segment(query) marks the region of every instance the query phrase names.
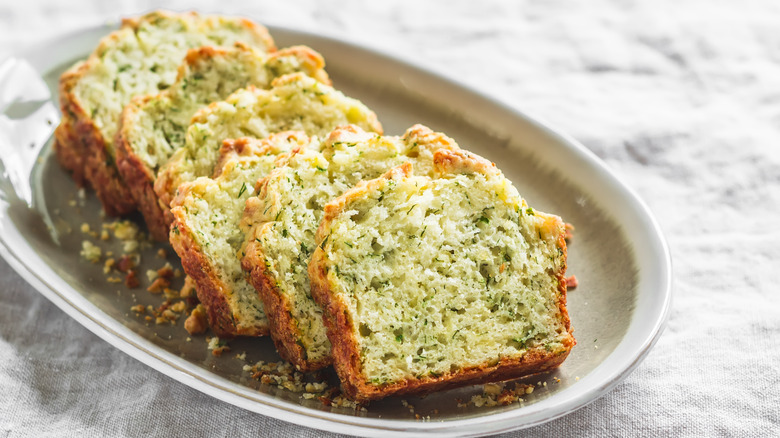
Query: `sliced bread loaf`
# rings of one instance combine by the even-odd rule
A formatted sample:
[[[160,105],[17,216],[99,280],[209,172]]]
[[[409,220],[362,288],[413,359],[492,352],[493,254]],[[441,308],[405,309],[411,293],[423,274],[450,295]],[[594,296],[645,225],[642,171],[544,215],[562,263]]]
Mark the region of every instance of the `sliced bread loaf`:
[[[281,356],[302,371],[312,371],[331,363],[331,347],[322,320],[322,311],[311,297],[307,268],[310,256],[316,245],[315,235],[325,205],[361,180],[378,177],[392,167],[407,161],[414,162],[418,171],[423,174],[432,173],[434,152],[442,149],[455,150],[458,146],[448,138],[425,127],[418,125],[409,129],[403,137],[385,137],[366,132],[355,126],[347,126],[334,130],[322,145],[319,152],[313,148],[295,150],[278,161],[279,167],[258,183],[257,196],[249,198],[242,226],[246,231],[243,265],[250,274],[249,278],[262,297],[271,326],[271,334]]]
[[[346,394],[362,402],[391,395],[429,392],[455,386],[505,380],[548,370],[561,364],[575,344],[566,307],[566,252],[564,224],[559,217],[538,212],[527,206],[511,183],[488,161],[462,151],[440,150],[435,153],[435,177],[413,176],[409,162],[377,179],[362,183],[327,205],[317,234],[318,246],[309,265],[313,297],[322,306],[336,369]]]
[[[176,151],[158,173],[154,188],[166,216],[166,223],[170,225],[171,219],[168,207],[175,196],[177,188],[184,182],[192,181],[198,177],[211,175],[223,140],[230,138],[247,137],[263,138],[273,133],[290,130],[300,130],[311,136],[323,136],[339,125],[354,123],[367,130],[381,133],[381,126],[378,122],[375,114],[359,101],[345,96],[340,92],[302,73],[297,73],[280,77],[273,81],[271,89],[265,90],[250,86],[234,93],[224,101],[212,103],[194,116],[186,134],[184,146]]]
[[[121,110],[133,96],[156,93],[170,86],[176,77],[177,69],[188,49],[208,45],[232,46],[235,42],[242,41],[262,52],[271,52],[275,50],[273,42],[265,28],[245,19],[215,16],[202,16],[195,13],[175,14],[163,12],[153,12],[137,18],[124,20],[120,29],[103,38],[99,45],[86,61],[76,64],[60,78],[60,100],[63,118],[57,130],[55,148],[61,163],[72,172],[75,180],[80,184],[87,182],[94,188],[106,212],[112,216],[127,213],[134,209],[134,203],[115,166],[115,153],[112,144]]]
[[[175,151],[184,145],[186,131],[194,114],[209,103],[222,100],[238,89],[251,85],[261,88],[269,88],[273,79],[282,75],[301,71],[325,83],[329,83],[322,57],[311,49],[301,46],[284,49],[269,55],[257,51],[242,43],[238,43],[232,48],[217,48],[208,46],[189,50],[181,66],[175,82],[168,88],[157,94],[135,97],[123,110],[114,144],[117,154],[118,168],[138,207],[143,214],[151,235],[158,240],[167,240],[169,228],[153,188],[154,181],[159,167],[166,162]]]
[[[196,290],[199,299],[206,309],[209,323],[212,329],[218,336],[229,337],[239,335],[256,336],[268,334],[268,322],[256,290],[246,280],[237,255],[245,237],[238,226],[242,215],[246,199],[254,194],[254,182],[268,173],[278,155],[305,144],[310,140],[302,133],[287,132],[272,135],[264,140],[249,139],[245,138],[225,141],[220,153],[220,163],[214,178],[202,177],[182,185],[173,203],[172,213],[175,219],[170,234],[170,242],[181,259],[184,270],[197,284]]]

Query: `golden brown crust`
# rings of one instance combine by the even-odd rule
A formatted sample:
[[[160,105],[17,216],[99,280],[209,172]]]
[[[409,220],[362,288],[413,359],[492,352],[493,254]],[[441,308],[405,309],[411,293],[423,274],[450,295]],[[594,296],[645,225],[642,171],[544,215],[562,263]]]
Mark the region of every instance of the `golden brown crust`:
[[[62,166],[71,172],[74,180],[79,186],[85,185],[86,181],[83,168],[84,147],[81,142],[78,133],[78,121],[86,119],[86,112],[76,99],[72,91],[86,66],[84,62],[73,66],[61,75],[59,83],[59,91],[62,119],[60,124],[55,131],[55,151]]]
[[[332,82],[325,70],[325,62],[323,56],[307,46],[293,46],[279,50],[274,53],[268,60],[289,56],[294,56],[301,60],[306,69],[307,74],[318,81],[330,86],[332,86]]]
[[[130,120],[148,100],[153,99],[153,95],[135,97],[124,109],[120,118],[119,127],[114,142],[117,155],[118,168],[137,206],[143,215],[150,234],[156,241],[164,241],[168,239],[170,221],[166,221],[166,217],[159,206],[153,185],[154,175],[148,167],[133,151],[127,138],[127,125],[126,120]]]
[[[488,176],[499,175],[500,173],[495,164],[481,157],[464,150],[455,150],[441,149],[434,152],[434,166],[435,170],[439,175],[471,173],[480,173]]]
[[[493,365],[486,364],[462,369],[442,375],[408,379],[383,385],[371,384],[362,371],[359,347],[355,334],[357,330],[348,312],[348,307],[339,296],[332,292],[328,276],[327,254],[318,246],[311,258],[308,269],[312,296],[323,309],[323,318],[332,347],[333,364],[341,381],[344,393],[351,398],[360,402],[380,399],[391,395],[422,394],[470,384],[479,384],[513,379],[550,370],[560,365],[567,357],[576,342],[572,335],[570,320],[566,306],[566,247],[563,222],[557,216],[546,215],[547,227],[557,227],[559,231],[556,244],[563,250],[563,264],[555,275],[558,281],[558,306],[561,321],[566,332],[562,340],[565,350],[558,352],[547,352],[543,346],[532,349],[519,358],[503,358]],[[323,219],[317,233],[318,242],[322,241],[329,232],[333,220],[355,199],[372,190],[374,186],[384,184],[383,179],[405,178],[411,175],[411,165],[406,163],[389,171],[379,178],[361,183],[326,205]],[[490,174],[498,171],[491,162],[463,151],[439,150],[435,156],[437,169],[442,173],[461,172],[476,172]]]
[[[298,342],[302,335],[291,313],[291,304],[285,295],[280,293],[271,277],[270,273],[266,273],[264,259],[256,245],[250,243],[246,248],[246,254],[242,261],[242,266],[249,274],[249,281],[258,292],[264,306],[265,311],[269,321],[270,333],[277,351],[281,357],[295,366],[297,370],[304,372],[316,371],[331,364],[331,357],[327,357],[317,361],[311,361],[307,359],[305,350]]]
[[[183,269],[197,284],[196,290],[198,298],[207,310],[207,315],[210,327],[219,337],[250,336],[268,335],[268,327],[258,327],[254,326],[248,329],[239,328],[233,319],[230,307],[222,291],[228,288],[218,277],[215,269],[204,255],[184,219],[184,211],[180,208],[173,208],[175,220],[170,233],[170,243],[181,259]]]
[[[122,180],[115,162],[109,155],[103,137],[98,130],[94,130],[88,135],[84,137],[84,142],[87,146],[86,155],[84,162],[84,174],[91,184],[107,215],[112,216],[121,216],[136,211],[136,205],[130,191]]]
[[[153,184],[153,189],[157,199],[157,204],[162,215],[162,222],[169,224],[173,222],[173,216],[170,210],[170,206],[176,196],[177,181],[177,177],[174,172],[166,171],[166,168],[177,166],[176,160],[184,159],[185,157],[174,154],[159,170]],[[192,120],[197,117],[197,113]],[[209,105],[210,108],[214,103]]]

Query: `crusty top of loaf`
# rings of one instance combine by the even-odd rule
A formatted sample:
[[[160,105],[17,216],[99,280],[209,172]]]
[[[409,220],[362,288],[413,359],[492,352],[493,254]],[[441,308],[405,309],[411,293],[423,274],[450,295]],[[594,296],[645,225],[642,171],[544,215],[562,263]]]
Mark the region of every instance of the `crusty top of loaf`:
[[[315,235],[325,204],[362,180],[379,176],[388,169],[406,161],[414,162],[420,173],[433,173],[433,155],[436,150],[458,148],[454,141],[421,125],[416,125],[408,130],[403,137],[386,137],[366,132],[353,125],[334,130],[322,144],[319,152],[312,148],[295,150],[279,159],[280,166],[258,183],[258,196],[247,200],[246,212],[242,225],[247,232],[246,254],[256,254],[256,259],[261,259],[270,284],[276,284],[277,293],[283,294],[290,304],[290,313],[297,322],[300,338],[297,342],[304,348],[308,360],[316,361],[329,356],[330,347],[321,318],[321,310],[312,299],[307,271],[308,260],[315,247]]]
[[[221,150],[220,166],[213,178],[201,177],[180,187],[179,194],[172,204],[176,220],[173,233],[179,232],[177,227],[180,223],[193,233],[190,237],[198,246],[222,285],[218,288],[228,302],[238,332],[250,332],[249,327],[267,327],[268,322],[256,291],[245,279],[238,256],[244,237],[238,226],[243,213],[245,200],[254,194],[254,183],[270,171],[278,155],[309,143],[309,138],[301,133],[285,132],[273,135],[263,140],[247,139],[227,140]]]
[[[100,130],[111,154],[114,150],[110,146],[117,128],[117,121],[124,105],[128,103],[133,96],[157,93],[174,83],[177,73],[177,69],[188,49],[208,45],[221,45],[230,46],[239,40],[263,52],[271,52],[275,50],[274,44],[266,29],[246,19],[192,13],[176,14],[158,11],[132,19],[124,20],[121,28],[102,39],[99,45],[86,62],[78,67],[78,77],[72,90],[74,97]]]
[[[243,136],[263,138],[272,133],[290,130],[302,131],[311,136],[324,136],[337,126],[352,123],[370,131],[381,132],[382,128],[373,112],[359,101],[348,97],[331,87],[301,73],[296,73],[283,76],[274,80],[271,89],[265,90],[250,87],[235,92],[224,101],[212,103],[195,115],[187,131],[184,147],[176,151],[160,171],[155,186],[155,191],[163,202],[169,202],[179,184],[212,174],[221,140]]]
[[[178,149],[184,145],[185,134],[193,115],[201,108],[212,102],[222,100],[238,89],[251,85],[267,89],[274,78],[301,71],[325,83],[329,83],[329,78],[323,69],[324,61],[318,53],[305,46],[287,48],[267,55],[242,43],[236,43],[233,48],[202,47],[190,50],[181,65],[175,83],[157,95],[137,96],[125,109],[122,116],[122,134],[132,152],[150,169],[154,171],[161,165]]]
[[[565,286],[563,278],[566,265],[564,225],[559,217],[542,213],[529,207],[509,181],[488,161],[463,151],[436,151],[434,176],[413,176],[410,164],[394,169],[380,178],[362,183],[328,204],[318,234],[319,247],[313,258],[323,274],[329,301],[346,311],[350,332],[360,359],[358,379],[370,385],[382,386],[410,380],[435,379],[469,369],[486,369],[503,361],[518,362],[527,354],[554,356],[567,353],[574,343],[565,309]]]

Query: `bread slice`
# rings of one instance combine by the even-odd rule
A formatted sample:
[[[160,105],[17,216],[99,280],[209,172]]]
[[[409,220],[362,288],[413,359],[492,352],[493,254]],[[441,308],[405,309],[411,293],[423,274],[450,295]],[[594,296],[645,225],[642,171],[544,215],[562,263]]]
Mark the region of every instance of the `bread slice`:
[[[328,204],[317,234],[318,246],[309,265],[313,297],[323,308],[328,335],[333,347],[334,364],[346,394],[360,402],[395,395],[430,392],[456,386],[505,380],[545,371],[560,365],[575,344],[566,307],[566,249],[563,223],[559,217],[538,212],[528,206],[508,180],[490,162],[462,151],[441,150],[434,152],[435,177],[413,176],[409,162],[374,180],[362,183]]]
[[[218,48],[207,46],[189,50],[181,66],[175,82],[169,87],[157,94],[135,97],[123,110],[114,144],[117,154],[118,168],[137,205],[144,216],[151,235],[158,240],[167,240],[169,228],[153,188],[154,181],[159,167],[166,162],[175,151],[184,145],[186,130],[194,114],[209,103],[222,100],[238,89],[251,85],[261,88],[268,88],[274,78],[290,73],[301,71],[324,83],[331,83],[323,68],[325,63],[318,53],[306,47],[300,46],[283,49],[268,56],[241,43],[236,43],[234,48]]]
[[[365,132],[353,125],[334,130],[322,145],[320,153],[312,148],[295,150],[278,161],[280,166],[258,183],[257,195],[246,202],[246,212],[242,225],[246,232],[243,265],[250,274],[250,280],[260,293],[271,325],[271,334],[281,356],[302,371],[312,371],[331,363],[330,345],[322,319],[322,311],[311,297],[307,268],[309,258],[316,245],[315,236],[324,205],[360,181],[380,176],[390,168],[406,161],[413,161],[421,174],[430,173],[433,168],[433,154],[435,150],[459,148],[452,140],[425,127],[418,125],[409,129],[403,137],[385,137]]]
[[[121,215],[134,210],[134,203],[115,166],[115,152],[112,144],[121,110],[133,96],[157,93],[171,85],[176,77],[177,68],[188,49],[208,45],[231,45],[240,40],[262,52],[275,51],[274,44],[265,28],[245,19],[214,16],[202,16],[195,13],[175,14],[157,11],[136,18],[123,20],[121,28],[102,39],[99,45],[86,61],[77,64],[63,74],[60,80],[60,100],[63,118],[57,130],[55,148],[61,164],[72,172],[75,180],[80,184],[87,182],[94,188],[106,212],[111,215]]]
[[[229,138],[248,137],[263,138],[272,133],[290,130],[300,130],[311,136],[323,136],[339,125],[354,123],[368,130],[381,133],[382,129],[374,113],[359,101],[345,96],[340,92],[302,73],[295,73],[275,79],[270,90],[263,90],[252,86],[235,92],[224,101],[212,103],[195,115],[187,131],[184,146],[175,152],[158,173],[154,188],[166,218],[166,225],[171,223],[169,207],[179,185],[202,176],[212,175],[222,141]]]
[[[254,182],[268,173],[278,155],[309,143],[309,138],[302,133],[286,132],[273,135],[263,140],[243,138],[225,141],[220,153],[220,164],[214,178],[202,177],[181,186],[178,195],[174,200],[172,212],[175,219],[170,234],[170,242],[180,257],[185,272],[196,281],[198,298],[206,309],[210,326],[219,337],[230,337],[239,335],[258,336],[268,334],[268,322],[261,302],[256,291],[246,280],[237,255],[245,237],[238,226],[242,215],[246,199],[254,193]]]

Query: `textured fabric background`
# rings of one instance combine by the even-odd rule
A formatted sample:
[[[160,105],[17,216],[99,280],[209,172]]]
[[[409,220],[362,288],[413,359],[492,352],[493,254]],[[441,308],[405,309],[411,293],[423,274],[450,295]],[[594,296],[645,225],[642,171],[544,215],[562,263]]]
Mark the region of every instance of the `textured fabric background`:
[[[777,284],[780,256],[780,3],[773,1],[592,1],[588,2],[352,1],[181,2],[71,0],[4,1],[0,6],[0,55],[54,34],[159,7],[245,14],[264,22],[327,32],[406,56],[447,71],[482,90],[513,99],[519,108],[540,116],[584,143],[640,193],[660,220],[671,245],[675,267],[675,298],[667,330],[643,364],[611,393],[571,415],[512,436],[778,436],[780,432],[780,295]],[[253,414],[207,397],[139,363],[88,332],[32,289],[0,260],[0,436],[319,436],[323,433]]]

